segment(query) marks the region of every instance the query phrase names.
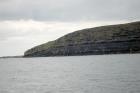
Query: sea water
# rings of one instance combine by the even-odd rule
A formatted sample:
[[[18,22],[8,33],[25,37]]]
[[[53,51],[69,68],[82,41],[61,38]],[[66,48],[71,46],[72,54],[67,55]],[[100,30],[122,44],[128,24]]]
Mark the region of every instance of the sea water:
[[[125,54],[121,55],[104,55],[82,56],[78,56],[56,57],[48,57],[28,58],[14,58],[0,59],[0,93],[140,93],[140,54]]]

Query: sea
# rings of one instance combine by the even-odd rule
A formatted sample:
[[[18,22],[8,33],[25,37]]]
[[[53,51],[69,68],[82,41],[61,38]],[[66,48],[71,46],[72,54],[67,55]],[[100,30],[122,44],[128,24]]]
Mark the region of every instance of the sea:
[[[140,54],[119,54],[115,55],[100,55],[80,56],[76,56],[54,57],[46,57],[26,58],[6,58],[0,59],[0,93],[140,93]]]

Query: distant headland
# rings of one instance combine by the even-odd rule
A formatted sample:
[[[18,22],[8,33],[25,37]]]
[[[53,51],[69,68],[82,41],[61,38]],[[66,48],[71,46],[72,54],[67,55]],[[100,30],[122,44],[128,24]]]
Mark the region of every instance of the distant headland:
[[[4,56],[0,57],[0,58],[4,58],[2,59],[7,58],[23,58],[23,56]]]
[[[46,43],[35,47],[28,50],[24,53],[24,57],[38,57],[57,56],[64,56],[83,55],[93,55],[110,54],[129,53],[140,53],[140,20],[139,22],[135,22],[124,24],[113,25],[105,26],[98,27],[85,29],[73,32],[61,37],[56,40],[52,41]]]

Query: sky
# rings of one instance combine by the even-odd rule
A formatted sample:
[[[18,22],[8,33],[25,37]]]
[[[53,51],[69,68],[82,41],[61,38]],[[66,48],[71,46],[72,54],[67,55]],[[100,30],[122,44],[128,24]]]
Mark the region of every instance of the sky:
[[[66,34],[77,30],[99,26],[105,25],[116,24],[131,22],[136,21],[140,21],[140,0],[0,0],[0,56],[10,56],[23,55],[26,50],[46,42],[54,40]]]

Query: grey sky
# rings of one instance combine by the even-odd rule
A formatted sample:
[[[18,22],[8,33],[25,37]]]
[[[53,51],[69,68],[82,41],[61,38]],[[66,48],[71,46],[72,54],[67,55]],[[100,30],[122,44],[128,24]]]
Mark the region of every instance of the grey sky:
[[[39,44],[41,44],[51,40],[53,40],[70,32],[80,29],[104,25],[122,23],[135,21],[139,21],[140,19],[140,0],[0,0],[0,56],[17,55],[23,55],[24,51]]]
[[[99,20],[97,21],[102,20],[100,21],[106,20],[104,21],[113,20],[127,20],[140,19],[140,11],[139,13],[140,5],[140,0],[0,0],[0,19],[3,20],[8,20],[27,19],[51,21],[68,21],[91,20]]]

